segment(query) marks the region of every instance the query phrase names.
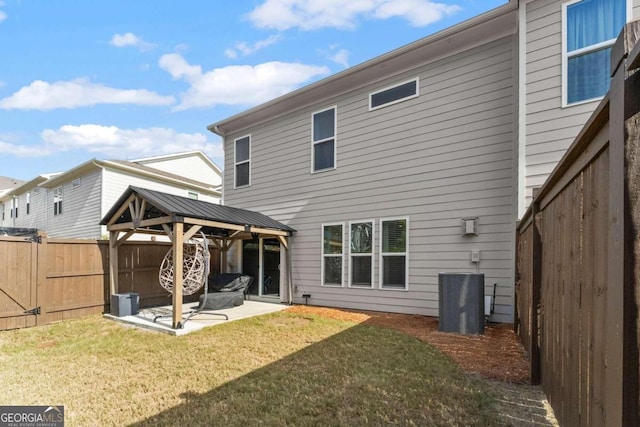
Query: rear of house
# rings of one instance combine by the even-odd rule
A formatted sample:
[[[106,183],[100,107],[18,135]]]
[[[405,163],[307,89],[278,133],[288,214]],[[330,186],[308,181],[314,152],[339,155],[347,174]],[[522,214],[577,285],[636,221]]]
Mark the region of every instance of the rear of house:
[[[259,211],[298,230],[290,240],[294,302],[326,306],[433,315],[438,315],[438,272],[484,272],[487,294],[498,284],[494,321],[511,321],[513,314],[515,200],[516,196],[517,72],[513,65],[517,58],[516,9],[505,7],[453,29],[449,35],[418,42],[210,127],[225,138],[224,204]],[[278,274],[279,259],[269,255],[278,248],[256,235],[254,241],[244,241],[229,259],[231,270],[251,271],[262,283],[274,281],[271,272]],[[477,227],[466,234],[464,219]]]

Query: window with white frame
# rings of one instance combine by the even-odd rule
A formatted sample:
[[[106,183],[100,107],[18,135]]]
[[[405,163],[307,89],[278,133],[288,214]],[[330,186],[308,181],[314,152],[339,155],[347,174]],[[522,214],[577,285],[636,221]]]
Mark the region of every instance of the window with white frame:
[[[234,143],[235,149],[235,168],[234,172],[235,178],[235,188],[242,187],[250,185],[250,165],[251,137],[249,135],[236,139]]]
[[[337,223],[335,224],[327,224],[322,226],[323,240],[322,251],[321,284],[325,286],[343,286],[343,223]]]
[[[374,230],[373,221],[363,221],[350,223],[349,285],[349,286],[358,287],[373,288],[373,258]]]
[[[73,189],[78,188],[81,186],[81,179],[79,178],[72,180],[72,187]]]
[[[592,100],[600,98],[606,94],[610,86],[610,58],[611,48],[627,20],[627,14],[631,8],[627,0],[576,0],[562,4],[563,24],[563,105],[569,105]]]
[[[409,81],[398,84],[370,94],[369,98],[370,102],[370,110],[372,110],[394,104],[399,102],[417,97],[419,95],[418,88],[418,77]]]
[[[336,106],[322,111],[312,114],[312,172],[335,169],[336,145]]]
[[[26,215],[29,215],[30,213],[30,192],[27,192],[26,195]]]
[[[407,289],[408,267],[408,218],[380,219],[380,284],[382,289]]]
[[[200,195],[196,192],[189,191],[188,194],[188,198],[195,200],[198,200],[199,196]]]
[[[53,194],[54,206],[54,215],[58,215],[62,214],[63,191],[63,187],[59,187],[55,189],[54,190]]]
[[[15,197],[15,218],[18,218],[19,210],[19,197]]]
[[[10,217],[13,218],[15,218],[15,214],[16,200],[17,199],[13,198],[12,197],[11,202]]]

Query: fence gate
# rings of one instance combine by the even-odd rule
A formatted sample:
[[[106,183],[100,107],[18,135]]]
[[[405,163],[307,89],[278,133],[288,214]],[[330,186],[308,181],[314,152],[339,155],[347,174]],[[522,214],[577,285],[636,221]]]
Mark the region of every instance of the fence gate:
[[[0,330],[29,327],[36,325],[36,314],[38,310],[36,289],[37,285],[38,244],[29,238],[21,237],[0,237],[0,256],[3,268],[0,268]]]

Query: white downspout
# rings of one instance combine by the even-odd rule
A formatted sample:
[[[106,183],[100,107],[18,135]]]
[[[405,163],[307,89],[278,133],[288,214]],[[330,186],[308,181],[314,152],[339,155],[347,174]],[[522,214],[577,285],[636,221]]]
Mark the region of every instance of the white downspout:
[[[518,7],[518,167],[517,171],[518,175],[517,202],[518,210],[517,215],[518,219],[522,217],[526,209],[526,131],[527,133],[526,109],[527,104],[526,93],[526,0],[520,0]]]

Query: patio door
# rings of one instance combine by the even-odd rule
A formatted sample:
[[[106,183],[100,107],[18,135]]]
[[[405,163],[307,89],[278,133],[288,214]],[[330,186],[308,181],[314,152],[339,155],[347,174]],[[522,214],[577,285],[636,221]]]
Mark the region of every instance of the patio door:
[[[276,239],[272,239],[254,238],[253,240],[243,240],[242,261],[242,269],[243,273],[248,274],[254,277],[254,281],[249,290],[249,296],[272,298],[279,298],[280,294],[280,242]]]

